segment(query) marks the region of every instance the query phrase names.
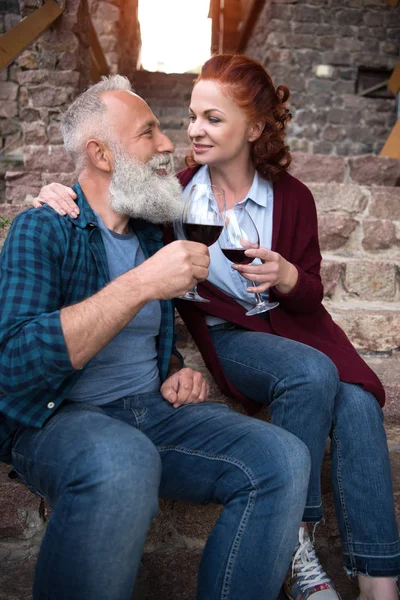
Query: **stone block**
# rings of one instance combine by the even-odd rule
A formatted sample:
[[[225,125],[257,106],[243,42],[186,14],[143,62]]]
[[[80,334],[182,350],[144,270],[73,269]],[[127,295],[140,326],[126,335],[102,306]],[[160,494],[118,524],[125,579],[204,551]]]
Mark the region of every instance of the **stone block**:
[[[48,139],[50,144],[63,144],[63,137],[60,128],[59,124],[54,122],[49,125],[47,129]]]
[[[368,261],[354,260],[347,263],[344,281],[344,286],[347,292],[354,295],[363,300],[379,300],[394,301],[396,290],[396,265],[392,263],[377,261]]]
[[[345,332],[351,341],[357,349],[362,352],[391,352],[397,349],[399,345],[400,333],[400,311],[386,309],[381,307],[375,310],[351,306],[347,309],[343,309],[343,305],[339,306],[331,305],[328,300],[326,307],[334,320]]]
[[[22,122],[29,122],[40,121],[41,119],[41,114],[39,110],[27,107],[21,108],[19,117],[20,118]]]
[[[14,120],[8,119],[0,119],[0,137],[3,136],[9,136],[7,135],[13,134],[19,131],[19,127],[18,123]]]
[[[8,100],[0,102],[0,118],[10,118],[17,117],[18,115],[18,105],[17,101],[11,101]]]
[[[43,523],[39,515],[40,498],[30,492],[26,486],[7,477],[7,472],[10,468],[4,466],[0,475],[0,538],[12,538],[27,539],[31,538],[43,529]]]
[[[75,88],[71,87],[66,87],[62,88],[45,85],[40,85],[36,86],[29,86],[29,95],[33,103],[34,107],[50,107],[67,105],[73,99],[76,92]]]
[[[28,203],[12,204],[8,203],[0,203],[0,216],[6,219],[10,220],[11,223],[17,215],[24,210],[32,206]]]
[[[370,27],[374,27],[383,26],[384,23],[383,12],[366,12],[364,15],[363,19],[366,26]]]
[[[166,545],[155,552],[143,554],[134,593],[135,600],[192,600],[196,598],[197,580],[202,552],[202,548],[189,548]]]
[[[323,130],[322,135],[324,140],[332,142],[337,142],[346,139],[347,135],[346,134],[346,127],[341,126],[337,125],[327,125]]]
[[[174,527],[173,523],[174,519],[174,502],[169,500],[161,499],[159,501],[159,510],[157,515],[151,524],[146,541],[145,552],[151,551],[161,546],[167,542],[170,541],[174,534]]]
[[[326,184],[332,182],[343,183],[345,175],[345,164],[344,159],[337,157],[333,157],[321,155],[313,155],[300,152],[293,152],[292,156],[293,160],[290,170],[291,174],[305,182],[321,182]]]
[[[68,51],[63,52],[60,56],[59,60],[56,67],[60,70],[77,70],[79,67],[80,61],[78,49],[72,52]]]
[[[349,159],[348,162],[350,170],[350,177],[352,182],[364,185],[397,186],[400,179],[400,160],[376,156],[366,155]]]
[[[312,148],[313,148],[313,152],[317,154],[330,154],[333,152],[334,148],[333,144],[329,142],[325,141],[320,141],[313,143]]]
[[[358,225],[358,221],[350,217],[339,215],[320,215],[318,219],[319,237],[320,245],[322,250],[332,250],[337,249],[344,245]]]
[[[65,150],[63,146],[59,145],[37,146],[32,145],[24,147],[24,159],[26,170],[29,171],[50,172],[55,173],[61,170],[64,172],[74,171],[75,167],[74,163]]]
[[[42,145],[46,144],[48,140],[46,132],[46,127],[44,123],[40,121],[23,123],[22,124],[23,140],[24,144],[28,145],[31,144]]]
[[[53,27],[42,34],[38,41],[39,49],[50,52],[59,52],[79,50],[79,43],[77,35],[67,29],[63,29],[59,24],[57,27]]]
[[[371,193],[371,199],[369,205],[369,211],[368,209],[369,216],[384,219],[396,220],[400,221],[400,187],[372,187],[370,191]]]
[[[42,186],[55,182],[60,183],[69,187],[71,187],[77,181],[77,176],[75,172],[70,172],[68,173],[42,173],[41,182]]]
[[[353,185],[329,183],[328,184],[320,183],[309,183],[308,186],[313,194],[316,204],[318,213],[321,214],[332,212],[344,212],[349,215],[354,216],[363,212],[367,206],[368,198],[364,188]]]
[[[394,223],[389,220],[372,219],[363,221],[363,230],[364,236],[362,240],[362,245],[365,250],[381,250],[390,248],[396,241],[396,235]]]
[[[324,259],[321,265],[321,277],[324,289],[324,297],[332,297],[338,285],[340,276],[341,269],[342,265],[338,262]]]
[[[37,70],[21,71],[18,74],[18,80],[21,85],[34,85],[46,83],[56,87],[73,86],[78,86],[79,80],[79,72],[72,70],[55,71],[47,69],[35,69]]]
[[[38,67],[38,56],[36,52],[29,50],[27,50],[20,55],[17,60],[17,64],[23,69],[37,69]]]
[[[386,395],[386,402],[384,410],[385,418],[385,423],[395,423],[400,424],[400,405],[399,401],[400,395],[400,354],[396,352],[391,356],[366,356],[365,359],[368,364],[379,377],[385,389]],[[397,486],[397,492],[400,493],[400,467],[396,475],[398,483]],[[400,437],[397,435],[397,445],[400,450]],[[390,447],[390,437],[389,435],[389,449]]]
[[[28,202],[37,195],[41,187],[41,176],[40,172],[35,172],[37,173],[16,171],[17,172],[8,171],[5,176],[6,184],[6,196],[7,202],[19,205],[25,202]]]
[[[18,92],[18,85],[15,83],[11,81],[5,81],[1,83],[0,90],[0,100],[6,100],[11,101],[16,100]]]
[[[174,506],[174,525],[177,533],[186,538],[194,538],[200,540],[206,541],[222,511],[222,507],[214,504],[210,504],[206,506],[202,506],[184,502],[176,502]]]

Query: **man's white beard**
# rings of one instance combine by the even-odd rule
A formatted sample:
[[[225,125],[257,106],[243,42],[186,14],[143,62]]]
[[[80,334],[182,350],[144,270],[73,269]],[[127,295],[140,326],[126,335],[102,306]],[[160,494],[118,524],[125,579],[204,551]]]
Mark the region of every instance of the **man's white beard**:
[[[119,214],[142,219],[152,223],[159,224],[171,223],[182,215],[183,207],[183,201],[182,188],[173,173],[172,156],[168,153],[161,153],[154,155],[150,161],[144,164],[130,155],[123,149],[113,147],[114,168],[109,189],[111,208]],[[157,168],[167,170],[167,175],[160,175],[156,173]]]

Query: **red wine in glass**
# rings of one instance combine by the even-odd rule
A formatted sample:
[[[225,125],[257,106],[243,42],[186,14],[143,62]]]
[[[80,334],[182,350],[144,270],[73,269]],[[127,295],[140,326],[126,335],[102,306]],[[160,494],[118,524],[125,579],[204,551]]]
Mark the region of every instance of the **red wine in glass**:
[[[245,249],[233,248],[221,248],[221,250],[228,260],[229,260],[233,263],[238,264],[250,264],[254,259],[250,257],[245,254]]]
[[[238,204],[226,212],[225,226],[218,240],[221,251],[227,259],[233,263],[247,265],[253,262],[254,257],[249,257],[244,253],[249,249],[258,249],[260,245],[259,233],[255,224],[250,215],[242,204]],[[255,294],[256,302],[255,306],[246,312],[247,316],[257,315],[272,309],[278,306],[279,302],[269,302],[263,299],[260,294],[256,292]],[[255,282],[253,282],[253,287],[257,287]]]
[[[223,189],[213,185],[200,183],[192,186],[188,195],[185,201],[182,218],[181,222],[174,222],[174,228],[176,239],[186,239],[193,242],[203,243],[208,247],[214,244],[218,239],[223,229],[225,220],[225,194]],[[179,298],[191,301],[204,302],[210,301],[201,297],[197,291],[197,285],[195,287]]]
[[[205,244],[208,247],[214,244],[218,239],[223,229],[223,225],[208,225],[186,222],[188,223],[183,223],[183,228],[185,236],[188,240]]]

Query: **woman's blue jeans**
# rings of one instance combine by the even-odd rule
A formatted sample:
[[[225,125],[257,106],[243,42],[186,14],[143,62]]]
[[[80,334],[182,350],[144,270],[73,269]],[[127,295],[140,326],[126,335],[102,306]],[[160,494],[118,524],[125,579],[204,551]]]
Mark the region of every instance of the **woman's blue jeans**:
[[[158,509],[158,496],[203,504],[222,503],[224,508],[206,544],[199,573],[198,600],[273,600],[277,597],[290,561],[306,499],[310,467],[309,453],[303,443],[290,433],[272,425],[236,413],[223,405],[209,402],[174,408],[158,394],[126,397],[101,408],[78,403],[63,405],[41,430],[23,429],[17,432],[13,446],[13,466],[31,488],[45,497],[53,508],[39,554],[33,593],[34,600],[130,600],[148,528]],[[177,564],[176,569],[185,569],[185,564]]]
[[[306,444],[310,452],[312,464],[308,495],[303,521],[316,522],[322,518],[322,505],[320,484],[321,468],[328,437],[331,436],[332,477],[334,498],[346,567],[352,574],[368,574],[372,576],[397,576],[400,572],[400,545],[395,513],[390,463],[382,411],[373,395],[356,385],[339,382],[336,366],[326,355],[306,345],[274,335],[249,331],[238,328],[225,329],[209,328],[214,345],[226,375],[237,389],[257,402],[269,405],[272,423],[294,434]]]

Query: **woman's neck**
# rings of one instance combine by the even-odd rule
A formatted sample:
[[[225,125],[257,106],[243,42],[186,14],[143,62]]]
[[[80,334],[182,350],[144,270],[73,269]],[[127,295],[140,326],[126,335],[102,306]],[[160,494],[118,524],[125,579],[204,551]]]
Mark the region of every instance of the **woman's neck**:
[[[225,189],[226,207],[227,209],[231,208],[245,198],[252,185],[254,177],[255,169],[253,164],[250,163],[239,169],[237,165],[223,166],[209,166],[209,171],[211,182],[212,184]]]

